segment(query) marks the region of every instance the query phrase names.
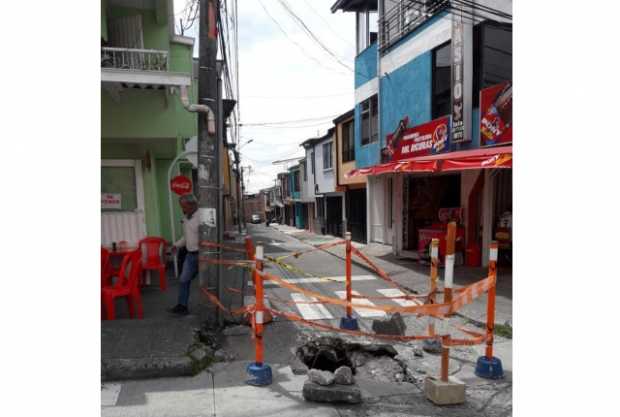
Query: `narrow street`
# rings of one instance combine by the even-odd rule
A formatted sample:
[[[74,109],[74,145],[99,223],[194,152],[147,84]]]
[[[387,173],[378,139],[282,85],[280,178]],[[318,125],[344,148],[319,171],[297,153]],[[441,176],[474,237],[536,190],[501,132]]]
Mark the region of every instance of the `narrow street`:
[[[297,347],[307,339],[324,333],[288,320],[277,317],[264,328],[265,360],[273,369],[273,383],[265,387],[254,387],[244,383],[248,378],[245,368],[254,358],[254,344],[249,332],[230,333],[224,337],[223,346],[231,354],[232,360],[217,363],[193,377],[110,382],[102,383],[102,416],[113,416],[297,416],[375,416],[394,417],[406,415],[435,416],[479,415],[486,416],[510,415],[512,408],[512,382],[511,359],[503,357],[506,374],[505,379],[497,381],[482,380],[474,375],[475,361],[482,347],[456,347],[451,350],[450,372],[467,384],[467,401],[460,406],[438,407],[426,399],[423,389],[424,375],[438,375],[440,356],[425,353],[419,358],[414,353],[421,343],[391,343],[409,369],[409,380],[397,382],[384,375],[375,380],[367,377],[356,377],[356,382],[362,390],[363,403],[357,406],[321,404],[305,401],[300,393],[307,375],[295,375],[291,369]],[[299,286],[332,297],[345,289],[339,277],[344,276],[344,261],[324,251],[314,251],[301,256],[285,258],[285,262],[308,273],[286,271],[270,263],[266,270],[282,277]],[[291,301],[300,301],[300,295],[269,283],[265,287],[265,295],[275,310],[291,312],[308,320],[321,322],[337,327],[344,312],[341,307],[321,304],[292,305]],[[247,226],[256,244],[264,244],[266,257],[276,258],[313,247],[298,240],[294,236],[262,224]],[[353,290],[368,296],[393,295],[384,291],[391,287],[366,269],[352,265]],[[385,315],[375,310],[358,310],[353,313],[359,319],[360,330],[372,332],[372,320]],[[408,334],[417,334],[425,331],[426,321],[412,317],[404,317]],[[511,345],[511,340],[496,337],[496,345]],[[449,320],[452,325],[464,324],[464,320],[456,317]],[[344,339],[358,341],[350,337],[345,335]]]

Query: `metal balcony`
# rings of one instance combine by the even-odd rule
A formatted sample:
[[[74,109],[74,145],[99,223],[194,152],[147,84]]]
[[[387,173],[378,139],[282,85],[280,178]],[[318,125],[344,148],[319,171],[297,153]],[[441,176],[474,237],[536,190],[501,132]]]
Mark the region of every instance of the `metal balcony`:
[[[379,20],[379,29],[380,33],[379,42],[379,47],[380,51],[384,51],[403,37],[414,30],[434,15],[448,8],[450,4],[450,0],[401,0],[391,9],[387,11]]]
[[[141,49],[136,49],[109,47],[101,47],[101,68],[118,69],[136,71],[168,71],[168,51]]]

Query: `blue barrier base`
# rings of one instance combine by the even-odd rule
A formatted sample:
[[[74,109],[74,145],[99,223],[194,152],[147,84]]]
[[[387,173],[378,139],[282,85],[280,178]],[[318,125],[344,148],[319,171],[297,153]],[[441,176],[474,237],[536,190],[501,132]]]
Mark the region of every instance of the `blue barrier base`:
[[[340,327],[341,329],[352,330],[359,330],[357,319],[352,317],[342,317],[340,323]]]
[[[250,363],[247,367],[246,370],[249,375],[254,378],[246,381],[247,385],[260,386],[264,386],[272,384],[272,371],[270,366],[265,364]]]
[[[487,379],[500,379],[504,377],[503,369],[501,360],[497,357],[493,357],[489,360],[486,356],[482,356],[478,358],[476,367],[475,374],[479,377]]]

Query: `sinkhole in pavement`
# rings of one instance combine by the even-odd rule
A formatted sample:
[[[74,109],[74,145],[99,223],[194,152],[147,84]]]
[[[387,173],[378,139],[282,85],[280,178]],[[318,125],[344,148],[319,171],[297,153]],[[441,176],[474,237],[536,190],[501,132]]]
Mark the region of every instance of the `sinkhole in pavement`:
[[[336,337],[324,337],[309,340],[297,348],[296,355],[309,369],[315,369],[332,372],[341,366],[349,366],[354,374],[369,379],[386,382],[402,382],[406,380],[406,373],[402,364],[394,359],[398,353],[393,346],[387,344],[371,343],[367,344],[348,342]]]

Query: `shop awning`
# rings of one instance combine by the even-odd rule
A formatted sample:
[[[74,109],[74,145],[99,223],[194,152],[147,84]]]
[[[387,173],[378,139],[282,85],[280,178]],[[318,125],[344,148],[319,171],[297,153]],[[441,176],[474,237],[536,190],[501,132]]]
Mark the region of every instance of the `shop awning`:
[[[386,173],[411,172],[423,172],[432,173],[458,171],[472,169],[501,168],[512,168],[512,145],[492,148],[480,148],[471,150],[452,152],[441,154],[418,157],[376,165],[371,167],[356,169],[351,171],[344,176],[350,178],[362,175],[378,175]]]

